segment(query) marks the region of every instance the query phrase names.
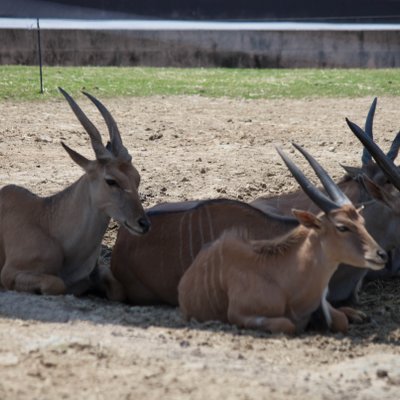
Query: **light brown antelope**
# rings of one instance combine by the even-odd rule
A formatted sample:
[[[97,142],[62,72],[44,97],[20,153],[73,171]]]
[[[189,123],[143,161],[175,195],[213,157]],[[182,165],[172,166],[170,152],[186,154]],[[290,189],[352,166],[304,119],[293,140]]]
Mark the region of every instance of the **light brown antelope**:
[[[395,189],[379,165],[374,163],[371,159],[371,154],[364,148],[361,159],[362,163],[361,168],[351,167],[344,167],[347,173],[338,184],[339,188],[345,193],[354,204],[364,204],[364,208],[361,213],[365,220],[367,230],[386,251],[392,250],[400,245],[400,237],[398,233],[400,229],[400,193],[394,193]],[[328,298],[333,304],[353,302],[357,302],[357,293],[363,279],[369,270],[342,264],[337,270],[330,281]],[[273,197],[260,197],[249,204],[262,210],[266,210],[284,215],[291,215],[292,208],[299,208],[317,213],[318,208],[302,190]],[[365,124],[365,134],[373,139],[373,122],[377,101],[375,97],[368,113]],[[399,150],[400,140],[400,134],[396,135],[386,156],[392,161],[396,158]],[[385,197],[382,193],[388,193]]]
[[[80,294],[88,289],[92,283],[90,278],[101,279],[99,283],[111,298],[120,298],[120,286],[106,269],[99,272],[97,265],[102,238],[112,217],[126,228],[127,232],[138,235],[146,233],[151,225],[141,205],[138,193],[140,177],[138,172],[132,164],[129,152],[123,145],[117,125],[108,110],[95,98],[89,94],[84,93],[95,105],[103,116],[109,130],[110,140],[106,148],[103,144],[100,133],[72,98],[60,88],[76,116],[89,135],[96,158],[93,162],[62,143],[63,147],[75,163],[79,165],[85,172],[83,176],[70,186],[53,196],[42,198],[21,187],[11,185],[3,187],[0,191],[0,256],[1,282],[5,289],[54,295],[68,293]]]
[[[347,332],[348,321],[344,313],[333,308],[325,298],[329,281],[340,262],[375,269],[382,269],[387,259],[386,252],[374,241],[365,228],[363,218],[345,195],[341,192],[321,166],[302,148],[295,146],[307,159],[323,183],[329,198],[312,185],[291,160],[279,148],[278,151],[288,168],[306,193],[324,211],[317,216],[309,211],[292,210],[301,225],[285,235],[273,240],[252,240],[232,231],[224,233],[220,238],[199,253],[193,263],[182,278],[179,285],[179,304],[185,319],[194,318],[199,321],[218,320],[246,328],[259,329],[274,333],[280,332],[291,334],[303,330],[307,324],[311,315],[321,303],[327,323],[333,331]]]

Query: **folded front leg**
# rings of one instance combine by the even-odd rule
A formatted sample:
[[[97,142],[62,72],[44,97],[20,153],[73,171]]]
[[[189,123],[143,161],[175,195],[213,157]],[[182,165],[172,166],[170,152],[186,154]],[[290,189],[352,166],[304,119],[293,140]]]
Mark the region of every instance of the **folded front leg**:
[[[345,313],[335,308],[328,303],[328,308],[330,315],[331,318],[330,329],[332,332],[336,332],[347,333],[348,329],[349,323],[348,319]]]
[[[360,324],[370,321],[370,317],[362,311],[360,310],[355,309],[351,307],[338,307],[338,310],[344,313],[347,317],[349,321],[349,322],[353,323]]]
[[[66,287],[63,281],[58,277],[52,275],[21,271],[15,274],[14,277],[5,277],[3,282],[3,273],[2,276],[2,281],[6,289],[10,289],[22,292],[50,295],[60,295],[66,293]]]

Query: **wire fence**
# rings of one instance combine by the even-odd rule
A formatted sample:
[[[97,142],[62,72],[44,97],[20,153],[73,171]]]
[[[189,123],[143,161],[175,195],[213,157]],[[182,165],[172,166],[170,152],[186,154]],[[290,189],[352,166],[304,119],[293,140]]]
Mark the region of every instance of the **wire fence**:
[[[307,58],[321,64],[310,64],[310,66],[357,66],[390,67],[400,66],[400,24],[380,23],[368,24],[364,23],[302,22],[301,18],[283,22],[276,19],[272,22],[226,21],[177,21],[155,20],[82,20],[60,19],[8,19],[0,18],[0,29],[36,31],[36,38],[32,43],[37,49],[36,61],[39,67],[40,94],[44,92],[43,65],[45,61],[44,53],[48,56],[51,51],[75,53],[79,51],[84,54],[85,59],[82,65],[96,65],[102,62],[106,65],[149,65],[168,66],[214,66],[237,67],[307,67]],[[393,38],[380,34],[386,42],[381,45],[375,38],[358,46],[363,48],[362,61],[345,64],[329,64],[329,60],[324,59],[323,48],[318,49],[317,37],[322,39],[323,45],[338,49],[335,55],[346,52],[354,59],[354,51],[348,48],[347,38],[343,36],[322,38],[324,32],[346,32],[355,32],[351,40],[365,40],[365,32],[392,32]],[[288,32],[292,34],[284,46],[275,39],[269,39],[274,31],[281,36]],[[121,55],[116,52],[113,59],[106,61],[104,54],[114,47],[126,53]],[[273,50],[279,53],[280,49],[264,50],[270,46],[281,47],[287,58],[290,51],[292,59],[286,62],[282,54],[273,55]],[[375,45],[373,63],[368,61],[368,49]],[[67,58],[53,56],[53,65],[58,61],[61,65]],[[46,31],[47,41],[43,47],[41,32]],[[56,43],[60,31],[68,32],[60,41]],[[295,35],[303,35],[301,40],[296,42]],[[252,43],[262,43],[256,48],[251,48]],[[243,48],[234,44],[235,40],[243,44]],[[156,60],[157,56],[165,58],[165,62]],[[130,38],[128,33],[134,31],[136,36]],[[319,36],[312,33],[305,37],[308,32],[320,32]],[[77,49],[85,41],[85,49]],[[308,49],[305,43],[308,39],[310,44]],[[197,37],[204,37],[205,44]],[[224,48],[227,42],[232,47]],[[238,39],[239,31],[244,34]],[[67,47],[56,49],[57,45]],[[49,36],[52,41],[49,46]],[[227,40],[228,34],[231,43]]]

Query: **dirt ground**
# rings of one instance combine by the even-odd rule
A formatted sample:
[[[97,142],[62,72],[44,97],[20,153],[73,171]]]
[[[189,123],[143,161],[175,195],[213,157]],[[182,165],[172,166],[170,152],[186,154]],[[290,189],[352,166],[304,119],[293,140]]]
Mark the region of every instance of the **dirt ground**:
[[[400,381],[400,281],[368,283],[361,296],[361,309],[371,316],[370,322],[352,326],[348,335],[308,333],[293,338],[243,330],[217,323],[183,323],[178,310],[165,307],[133,307],[94,298],[56,297],[0,292],[0,399],[17,399],[162,399],[399,399]],[[296,186],[273,149],[276,143],[291,152],[289,141],[296,141],[316,156],[336,179],[343,174],[338,162],[358,166],[362,147],[345,125],[345,116],[362,125],[372,99],[274,100],[253,101],[194,97],[153,97],[147,98],[108,99],[104,102],[112,112],[120,127],[126,146],[130,149],[142,177],[141,190],[145,206],[151,206],[160,202],[212,197],[226,197],[250,200],[262,194],[275,194],[293,190]],[[60,146],[60,139],[88,157],[92,157],[88,138],[61,96],[59,101],[40,103],[0,102],[0,185],[15,183],[26,187],[41,195],[48,195],[65,187],[82,173]],[[400,125],[398,117],[400,98],[380,98],[375,124],[375,138],[381,146],[387,149]],[[85,98],[78,101],[105,134],[104,125],[93,106]],[[113,224],[105,237],[105,244],[111,248],[117,229]],[[306,165],[293,153],[299,165]]]

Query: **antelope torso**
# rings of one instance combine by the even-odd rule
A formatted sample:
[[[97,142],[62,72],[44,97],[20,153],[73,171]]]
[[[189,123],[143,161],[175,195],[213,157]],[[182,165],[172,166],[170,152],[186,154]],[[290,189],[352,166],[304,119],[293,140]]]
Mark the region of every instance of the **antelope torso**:
[[[323,252],[323,248],[301,227],[299,232],[295,232],[295,236],[279,246],[271,245],[271,241],[262,240],[248,241],[233,233],[225,234],[208,248],[202,250],[183,277],[179,286],[180,304],[186,318],[194,317],[200,321],[213,320],[230,321],[229,309],[232,299],[242,298],[242,312],[247,315],[267,315],[271,317],[283,316],[291,320],[298,330],[303,330],[308,323],[311,313],[317,309],[321,301],[321,297],[337,265],[334,261],[327,259]],[[249,301],[243,301],[247,296]],[[266,250],[267,245],[270,249]]]
[[[219,237],[224,230],[235,227],[246,229],[253,238],[272,237],[284,233],[298,225],[297,221],[293,218],[269,216],[246,204],[237,201],[220,199],[176,205],[166,205],[167,209],[161,206],[148,210],[148,216],[152,225],[152,229],[146,236],[140,237],[129,236],[124,230],[120,228],[112,256],[111,266],[113,273],[125,288],[129,301],[133,303],[155,303],[166,302],[173,305],[178,305],[178,298],[177,289],[179,281],[202,247]]]

